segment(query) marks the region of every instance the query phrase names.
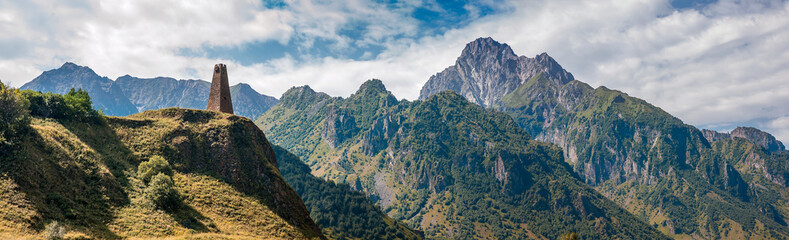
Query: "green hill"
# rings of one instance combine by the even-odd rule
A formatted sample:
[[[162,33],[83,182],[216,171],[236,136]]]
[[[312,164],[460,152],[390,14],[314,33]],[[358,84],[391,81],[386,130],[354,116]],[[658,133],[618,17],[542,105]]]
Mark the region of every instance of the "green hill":
[[[330,97],[322,93],[316,93],[308,87],[293,88],[283,95],[279,104],[255,121],[269,136],[272,142],[285,148],[303,159],[315,175],[367,192],[389,215],[425,232],[428,238],[543,238],[554,239],[565,233],[576,232],[584,238],[661,239],[665,237],[583,183],[562,159],[560,149],[552,145],[534,141],[506,114],[484,109],[451,92],[437,94],[424,101],[399,101],[387,91],[379,80],[371,80],[362,85],[358,91],[347,99]]]
[[[18,91],[6,89],[0,83],[0,100],[3,104],[0,134],[0,204],[0,239],[40,239],[55,231],[44,231],[56,221],[65,230],[67,238],[117,239],[122,238],[211,239],[255,239],[266,238],[289,239],[323,238],[319,228],[312,220],[303,202],[280,175],[274,153],[262,132],[248,119],[226,114],[173,108],[146,112],[123,118],[102,116],[91,113],[89,97],[82,90],[66,95],[37,95],[46,101],[34,103],[30,107],[52,107],[54,118],[40,118],[41,109],[34,110],[31,118],[26,111],[14,111],[28,107]],[[138,171],[138,166],[149,166]]]

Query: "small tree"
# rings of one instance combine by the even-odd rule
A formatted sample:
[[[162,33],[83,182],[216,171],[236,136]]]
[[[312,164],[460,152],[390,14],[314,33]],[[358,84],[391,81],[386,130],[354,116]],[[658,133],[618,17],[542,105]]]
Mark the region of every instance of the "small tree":
[[[147,161],[141,163],[138,168],[137,174],[137,178],[141,180],[145,183],[148,183],[152,177],[160,173],[164,173],[166,175],[172,175],[172,170],[167,160],[160,156],[153,156]]]
[[[149,200],[157,207],[166,210],[173,210],[177,208],[180,202],[180,198],[177,192],[174,187],[174,183],[171,177],[163,173],[159,173],[152,177],[147,187],[145,188],[144,193],[145,198]]]
[[[66,232],[64,227],[60,225],[58,221],[53,221],[45,227],[45,234],[47,239],[56,240],[63,239]]]
[[[92,107],[92,102],[90,97],[88,93],[82,89],[76,90],[72,87],[69,92],[66,94],[64,96],[66,104],[72,111],[73,117],[87,119],[95,116],[94,111]]]

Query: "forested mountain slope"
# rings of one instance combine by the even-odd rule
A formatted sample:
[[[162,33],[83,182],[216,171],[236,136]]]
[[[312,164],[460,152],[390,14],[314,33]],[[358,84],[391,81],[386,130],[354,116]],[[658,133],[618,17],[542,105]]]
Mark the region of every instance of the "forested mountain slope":
[[[562,158],[560,149],[552,145],[534,141],[507,115],[475,105],[454,92],[441,93],[422,101],[399,101],[387,91],[379,80],[370,80],[348,99],[334,98],[306,87],[293,88],[283,95],[280,103],[255,121],[268,134],[272,142],[287,149],[303,159],[316,175],[370,193],[391,217],[404,220],[432,238],[556,238],[565,233],[576,232],[585,238],[657,239],[665,237],[583,183]]]

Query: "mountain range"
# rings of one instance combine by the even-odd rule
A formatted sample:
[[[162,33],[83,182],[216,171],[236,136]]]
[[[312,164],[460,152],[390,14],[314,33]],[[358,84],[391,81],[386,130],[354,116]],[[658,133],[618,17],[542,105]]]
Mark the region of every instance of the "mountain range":
[[[566,160],[584,181],[640,218],[674,238],[787,238],[789,231],[786,226],[787,210],[787,193],[785,175],[789,167],[783,145],[772,136],[755,128],[737,128],[730,134],[698,129],[686,124],[657,107],[621,92],[603,87],[594,88],[574,78],[544,53],[535,58],[517,57],[510,47],[488,38],[481,38],[467,45],[454,65],[433,76],[423,88],[421,98],[426,98],[437,92],[452,90],[481,105],[507,113],[536,140],[554,143],[561,147]]]
[[[72,88],[81,88],[88,92],[92,98],[95,108],[110,116],[125,116],[144,111],[172,107],[176,107],[196,109],[206,109],[210,83],[202,80],[178,80],[166,77],[148,78],[138,78],[127,75],[120,77],[114,81],[106,77],[101,77],[88,67],[80,66],[70,62],[65,62],[60,68],[46,71],[31,81],[23,85],[20,89],[29,89],[37,91],[64,94]],[[258,93],[247,84],[241,83],[231,87],[231,97],[234,103],[234,110],[237,115],[254,119],[279,101],[275,98]]]
[[[0,210],[13,214],[0,218],[0,236],[9,229],[31,234],[41,231],[48,220],[57,220],[89,236],[103,238],[144,236],[167,237],[190,232],[202,237],[272,236],[286,238],[380,239],[469,239],[556,239],[574,233],[584,239],[789,239],[789,150],[771,134],[749,127],[739,127],[728,133],[696,128],[639,98],[601,86],[595,88],[577,79],[545,52],[532,58],[518,55],[508,46],[486,37],[468,43],[454,64],[429,78],[416,101],[399,100],[378,80],[368,80],[351,97],[333,97],[304,86],[291,88],[278,99],[257,93],[244,83],[231,87],[236,114],[255,121],[224,114],[168,107],[204,109],[210,84],[204,81],[122,76],[114,81],[96,74],[89,68],[70,63],[44,73],[21,88],[62,94],[75,87],[88,91],[94,107],[112,116],[93,121],[33,117],[29,127],[0,132],[0,149],[15,148],[13,155],[0,153],[0,188],[11,189],[0,194]],[[160,155],[173,166],[169,176],[186,207],[177,210],[153,209],[143,201],[147,193],[145,182],[134,171]],[[248,205],[259,215],[249,215],[238,209]],[[150,222],[142,220],[145,213],[156,217]],[[58,186],[58,179],[71,179]],[[65,97],[80,98],[80,92]],[[19,96],[35,96],[30,91]]]
[[[562,159],[561,150],[553,145],[534,141],[506,114],[477,106],[454,92],[442,92],[422,101],[398,101],[379,80],[366,81],[353,95],[346,99],[315,92],[307,86],[292,88],[281,97],[281,102],[256,120],[272,142],[289,150],[304,160],[318,177],[328,179],[368,193],[390,215],[420,229],[430,238],[478,238],[491,239],[524,238],[555,239],[564,234],[574,232],[583,238],[659,239],[667,238],[584,183]]]

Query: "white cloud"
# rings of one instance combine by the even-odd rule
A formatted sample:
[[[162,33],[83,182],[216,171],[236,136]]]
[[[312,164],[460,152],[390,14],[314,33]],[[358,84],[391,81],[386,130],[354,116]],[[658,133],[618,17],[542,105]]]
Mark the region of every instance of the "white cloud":
[[[187,57],[179,55],[180,49],[197,49],[214,46],[239,46],[252,42],[277,41],[286,45],[295,38],[306,45],[318,38],[333,41],[334,51],[341,51],[355,45],[393,41],[392,36],[413,36],[416,32],[416,20],[401,19],[404,13],[392,12],[372,1],[358,0],[344,2],[299,0],[287,1],[287,7],[268,9],[259,1],[252,0],[221,1],[195,0],[191,1],[157,0],[16,1],[0,0],[0,32],[13,33],[0,35],[0,80],[10,82],[12,86],[20,86],[45,70],[57,67],[66,60],[89,66],[99,73],[113,77],[128,74],[144,77],[169,76],[182,78],[189,77],[190,69],[199,69],[198,63],[225,61],[233,63],[232,59],[209,59],[205,57]],[[350,24],[358,24],[364,27],[360,39],[349,39],[339,33]],[[29,67],[40,71],[28,71]],[[212,64],[208,64],[206,69],[211,69]]]
[[[786,147],[789,147],[789,141],[785,141],[789,139],[789,115],[783,116],[770,121],[764,126],[764,130],[769,132],[775,136],[775,137],[783,142]]]
[[[422,85],[432,75],[453,64],[465,44],[477,38],[490,36],[513,47],[517,54],[531,56],[546,51],[579,79],[595,86],[605,85],[644,99],[693,125],[728,127],[739,124],[754,123],[776,134],[780,139],[789,140],[789,125],[785,124],[789,106],[789,44],[789,3],[778,1],[752,1],[722,0],[701,10],[678,10],[671,8],[668,0],[602,1],[563,0],[553,1],[521,1],[499,2],[502,12],[477,19],[468,25],[433,36],[421,36],[418,22],[410,16],[417,6],[436,8],[436,2],[411,1],[396,3],[401,8],[393,9],[368,0],[336,1],[289,0],[283,8],[267,9],[258,1],[163,1],[145,0],[100,1],[20,1],[0,0],[0,32],[9,33],[0,36],[0,80],[19,86],[45,70],[56,67],[68,60],[89,66],[99,73],[113,78],[125,74],[143,77],[166,76],[188,79],[196,68],[200,78],[209,79],[212,65],[217,62],[229,63],[231,82],[247,82],[260,92],[277,97],[292,86],[307,84],[333,95],[346,96],[355,91],[362,82],[370,78],[380,78],[397,97],[415,99]],[[216,59],[199,56],[184,57],[177,53],[183,48],[199,49],[205,46],[237,46],[252,42],[269,41],[300,44],[307,49],[316,39],[331,40],[331,50],[340,56],[352,46],[384,44],[386,50],[369,60],[351,60],[340,57],[314,58],[304,61],[302,56],[288,56],[259,64],[243,65],[232,59]],[[340,33],[350,27],[361,28],[361,35],[355,39]]]

